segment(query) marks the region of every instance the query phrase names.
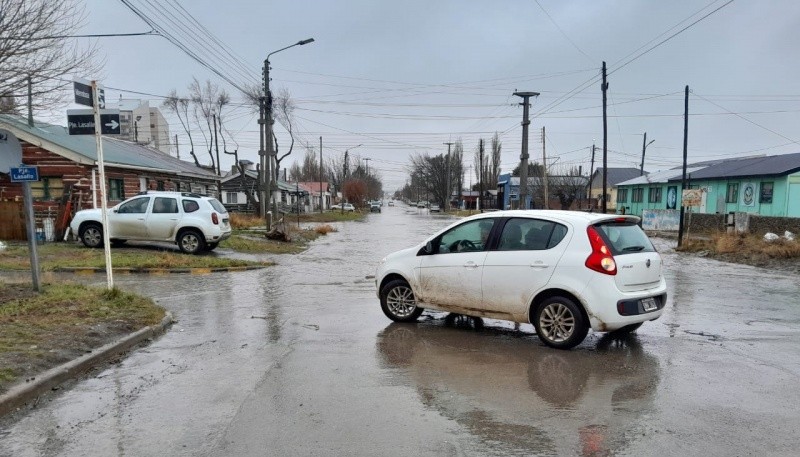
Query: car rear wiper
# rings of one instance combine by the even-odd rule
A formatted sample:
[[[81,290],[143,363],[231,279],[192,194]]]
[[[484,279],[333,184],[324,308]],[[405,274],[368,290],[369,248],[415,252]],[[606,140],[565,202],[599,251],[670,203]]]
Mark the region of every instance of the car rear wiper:
[[[646,247],[642,246],[630,246],[623,248],[623,251],[634,251],[636,252],[641,251]]]

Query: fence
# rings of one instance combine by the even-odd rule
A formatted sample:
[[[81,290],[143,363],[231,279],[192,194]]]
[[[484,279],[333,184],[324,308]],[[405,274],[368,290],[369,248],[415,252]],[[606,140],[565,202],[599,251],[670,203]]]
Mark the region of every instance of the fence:
[[[6,201],[0,201],[0,240],[6,241],[11,240],[23,241],[27,239],[25,227],[24,208],[22,202]]]

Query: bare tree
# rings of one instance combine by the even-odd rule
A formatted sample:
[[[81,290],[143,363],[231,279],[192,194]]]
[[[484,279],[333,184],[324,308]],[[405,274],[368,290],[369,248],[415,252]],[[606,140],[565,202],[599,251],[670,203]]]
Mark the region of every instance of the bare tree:
[[[193,105],[193,114],[205,141],[211,161],[211,166],[216,168],[216,163],[213,152],[214,124],[214,118],[220,115],[224,107],[230,103],[230,97],[224,89],[220,89],[217,83],[213,83],[208,79],[203,85],[194,77],[192,82],[189,86],[190,98]]]
[[[277,136],[273,128],[273,146],[276,159],[275,173],[275,177],[279,178],[280,168],[281,161],[292,153],[295,142],[294,127],[294,115],[295,105],[288,90],[282,88],[272,100],[272,116],[276,120],[284,127],[289,136],[289,145],[288,149],[284,154],[280,155],[280,143]],[[258,113],[260,109],[260,104],[264,94],[263,87],[259,85],[247,85],[245,95],[246,101],[252,112]]]
[[[448,165],[446,154],[431,156],[427,154],[420,154],[411,156],[411,168],[412,182],[417,184],[418,190],[426,191],[425,193],[430,195],[440,206],[444,207],[445,203],[449,199],[452,187],[450,186],[452,177],[456,176],[453,172],[453,160],[448,168]]]
[[[194,161],[196,166],[200,167],[200,164],[194,150],[194,144],[190,127],[189,114],[189,107],[190,101],[188,98],[179,96],[174,88],[168,95],[162,104],[162,107],[168,111],[173,112],[178,118],[184,130],[188,137],[190,144],[190,154]]]
[[[565,210],[569,209],[575,200],[580,198],[584,191],[587,185],[587,178],[580,175],[578,167],[568,168],[564,168],[557,171],[554,175],[550,175],[548,179],[548,183],[551,195],[556,196],[559,200],[562,209]]]
[[[499,140],[499,135],[495,133],[491,141],[491,159],[488,168],[487,184],[489,184],[490,188],[496,188],[500,172],[501,154],[502,144]]]
[[[73,82],[64,75],[94,75],[101,67],[101,62],[97,62],[97,49],[94,44],[82,49],[75,41],[64,37],[73,34],[83,23],[86,17],[83,7],[73,0],[0,0],[0,100],[0,112],[15,112],[26,103],[29,77],[32,88],[32,103],[35,110],[53,109],[63,104],[68,93],[67,89]]]

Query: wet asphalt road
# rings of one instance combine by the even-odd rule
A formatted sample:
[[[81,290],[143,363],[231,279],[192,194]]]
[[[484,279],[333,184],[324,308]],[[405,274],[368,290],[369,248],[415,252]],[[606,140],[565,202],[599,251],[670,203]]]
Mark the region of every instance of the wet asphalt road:
[[[399,205],[369,216],[365,222],[339,225],[339,231],[322,238],[302,255],[278,257],[279,265],[267,270],[199,276],[116,276],[117,285],[149,295],[175,314],[180,321],[162,338],[40,402],[34,410],[0,423],[0,456],[319,455],[796,455],[800,439],[800,277],[674,254],[666,241],[658,241],[665,263],[671,298],[661,319],[645,324],[636,335],[621,341],[591,333],[580,347],[568,352],[550,349],[539,343],[532,326],[428,314],[416,325],[393,324],[381,313],[372,280],[365,280],[385,254],[416,243],[451,220]],[[102,283],[104,275],[83,280]]]

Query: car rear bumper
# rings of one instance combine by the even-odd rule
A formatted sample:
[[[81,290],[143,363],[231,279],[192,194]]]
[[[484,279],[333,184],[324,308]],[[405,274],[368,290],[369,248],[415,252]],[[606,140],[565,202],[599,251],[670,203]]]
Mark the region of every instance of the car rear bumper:
[[[662,277],[657,287],[635,292],[621,292],[616,286],[612,277],[606,278],[596,278],[588,284],[583,294],[585,300],[584,304],[593,330],[603,332],[613,331],[629,325],[657,319],[663,314],[667,299],[667,290],[666,283]],[[657,308],[650,311],[646,311],[641,300],[653,297]]]

